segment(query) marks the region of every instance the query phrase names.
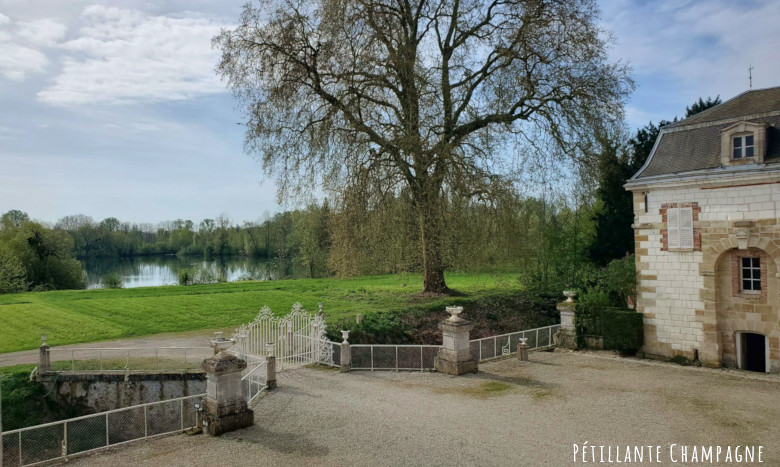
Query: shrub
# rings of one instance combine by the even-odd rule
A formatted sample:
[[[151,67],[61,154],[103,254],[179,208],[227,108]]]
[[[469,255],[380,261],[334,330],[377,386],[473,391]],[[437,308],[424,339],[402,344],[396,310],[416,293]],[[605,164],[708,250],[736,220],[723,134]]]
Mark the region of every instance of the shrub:
[[[625,354],[634,353],[641,348],[643,341],[643,315],[633,310],[609,309],[603,309],[600,314],[601,327],[604,345],[605,348],[610,349],[617,350]]]
[[[607,290],[616,296],[621,307],[627,307],[629,296],[635,304],[636,302],[636,272],[635,259],[634,255],[628,255],[623,258],[611,261],[603,273],[603,283]]]
[[[220,282],[219,278],[213,274],[206,268],[199,268],[192,278],[192,284],[201,285],[212,284]]]
[[[597,285],[583,292],[577,305],[577,312],[575,315],[575,324],[577,339],[577,345],[582,348],[586,347],[585,336],[590,335],[602,335],[601,320],[601,312],[604,308],[612,306],[612,302],[609,293],[600,286]]]
[[[185,285],[183,286],[191,285],[193,280],[190,271],[186,269],[183,269],[179,271],[178,277],[178,281],[179,285]]]
[[[110,273],[103,277],[101,283],[104,288],[111,288],[116,289],[123,288],[124,285],[121,277],[115,273]]]

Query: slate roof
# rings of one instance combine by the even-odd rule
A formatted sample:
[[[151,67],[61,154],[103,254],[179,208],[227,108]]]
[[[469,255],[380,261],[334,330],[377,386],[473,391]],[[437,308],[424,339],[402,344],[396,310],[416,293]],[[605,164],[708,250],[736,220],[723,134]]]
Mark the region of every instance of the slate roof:
[[[719,105],[684,120],[663,127],[655,148],[644,167],[631,180],[640,180],[644,178],[717,168],[721,166],[720,149],[721,135],[720,130],[740,121],[746,121],[768,124],[767,133],[767,151],[764,163],[768,164],[780,162],[780,87],[748,91]]]

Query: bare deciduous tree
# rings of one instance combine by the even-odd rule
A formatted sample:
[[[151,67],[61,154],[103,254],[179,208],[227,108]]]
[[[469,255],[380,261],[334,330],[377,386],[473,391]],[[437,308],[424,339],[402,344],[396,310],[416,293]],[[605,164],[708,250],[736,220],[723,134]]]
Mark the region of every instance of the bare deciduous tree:
[[[332,191],[366,178],[388,190],[408,189],[411,193],[420,231],[425,292],[447,293],[441,247],[442,230],[441,207],[444,196],[489,197],[495,187],[504,186],[518,164],[513,146],[519,141],[532,145],[542,138],[554,142],[560,155],[579,156],[594,124],[621,119],[623,102],[633,86],[626,64],[609,62],[606,52],[607,35],[597,25],[598,11],[593,0],[268,0],[245,6],[238,26],[213,38],[222,55],[218,69],[247,114],[246,150],[259,158],[269,174],[276,175],[283,195],[307,193],[316,181]]]

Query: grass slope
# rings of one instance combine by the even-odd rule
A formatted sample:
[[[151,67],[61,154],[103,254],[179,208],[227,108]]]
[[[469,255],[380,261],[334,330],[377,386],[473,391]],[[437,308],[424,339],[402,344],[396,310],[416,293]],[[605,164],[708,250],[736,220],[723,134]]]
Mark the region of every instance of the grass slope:
[[[109,289],[78,291],[59,291],[0,295],[0,353],[32,349],[40,345],[40,335],[46,333],[51,346],[134,337],[166,332],[179,332],[236,326],[252,320],[261,306],[268,305],[278,315],[286,314],[297,300],[307,309],[316,312],[318,301],[323,304],[328,321],[336,321],[356,314],[400,310],[412,306],[441,307],[497,293],[517,291],[520,287],[517,276],[508,273],[484,274],[450,273],[446,278],[450,287],[462,293],[462,297],[440,298],[422,298],[413,296],[423,287],[421,275],[390,275],[345,279],[314,279],[226,283],[196,286],[172,286],[128,289]]]

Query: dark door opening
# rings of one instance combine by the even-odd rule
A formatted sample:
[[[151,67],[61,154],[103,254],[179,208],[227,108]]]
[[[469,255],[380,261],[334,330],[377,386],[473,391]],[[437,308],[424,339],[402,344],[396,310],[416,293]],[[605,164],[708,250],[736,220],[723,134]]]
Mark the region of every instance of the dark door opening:
[[[749,371],[766,372],[766,336],[755,333],[742,333],[742,342],[743,346],[742,353],[743,363],[742,368]]]

